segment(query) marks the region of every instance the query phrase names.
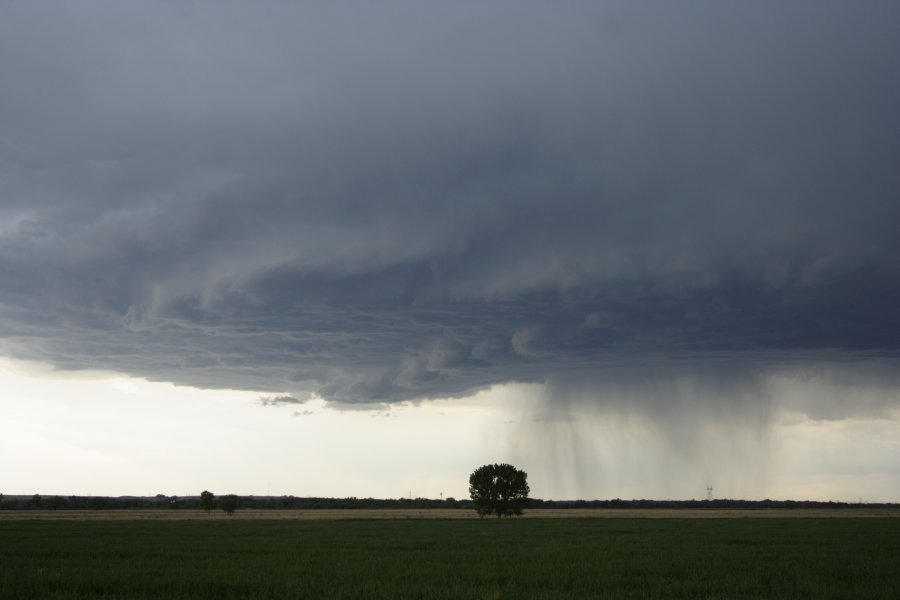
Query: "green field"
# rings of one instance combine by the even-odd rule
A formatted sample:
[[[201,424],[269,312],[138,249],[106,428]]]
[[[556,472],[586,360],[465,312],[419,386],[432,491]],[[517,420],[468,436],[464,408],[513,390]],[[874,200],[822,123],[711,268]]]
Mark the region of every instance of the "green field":
[[[183,521],[0,521],[0,598],[15,598],[523,598],[900,598],[900,519],[584,519],[501,520]]]

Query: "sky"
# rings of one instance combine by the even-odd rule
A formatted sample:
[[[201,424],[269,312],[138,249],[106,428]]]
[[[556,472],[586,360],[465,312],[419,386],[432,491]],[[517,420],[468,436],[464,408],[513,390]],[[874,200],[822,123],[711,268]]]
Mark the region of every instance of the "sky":
[[[467,497],[467,474],[485,462],[510,462],[528,472],[533,496],[545,498],[702,498],[711,485],[717,497],[900,501],[900,81],[900,5],[893,2],[409,2],[86,2],[5,3],[0,10],[0,427],[0,492],[95,495],[224,493],[380,497]]]

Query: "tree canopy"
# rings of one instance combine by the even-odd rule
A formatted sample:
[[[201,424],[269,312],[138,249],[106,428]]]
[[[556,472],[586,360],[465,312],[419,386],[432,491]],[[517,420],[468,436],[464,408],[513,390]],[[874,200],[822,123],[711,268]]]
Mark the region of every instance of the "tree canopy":
[[[526,502],[530,491],[527,481],[527,474],[511,465],[504,463],[485,465],[477,469],[469,477],[469,492],[475,508],[481,516],[494,514],[498,517],[522,514],[522,509]]]
[[[200,498],[201,506],[207,513],[211,511],[214,506],[214,494],[206,490],[201,493]]]
[[[234,513],[237,508],[238,502],[238,498],[235,494],[230,494],[223,497],[221,501],[221,505],[222,509],[226,514],[231,515]]]

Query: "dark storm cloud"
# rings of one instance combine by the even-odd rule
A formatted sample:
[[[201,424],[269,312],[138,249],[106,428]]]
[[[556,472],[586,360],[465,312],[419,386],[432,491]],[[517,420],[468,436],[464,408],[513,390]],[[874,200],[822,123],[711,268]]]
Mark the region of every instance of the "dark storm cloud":
[[[5,353],[71,368],[102,368],[203,387],[232,387],[299,396],[313,391],[342,406],[464,394],[505,381],[583,381],[638,368],[754,373],[814,364],[893,364],[900,350],[900,236],[900,79],[896,75],[900,9],[892,3],[688,4],[528,4],[500,2],[462,7],[427,2],[294,7],[278,4],[12,4],[0,24],[0,258],[0,332]]]

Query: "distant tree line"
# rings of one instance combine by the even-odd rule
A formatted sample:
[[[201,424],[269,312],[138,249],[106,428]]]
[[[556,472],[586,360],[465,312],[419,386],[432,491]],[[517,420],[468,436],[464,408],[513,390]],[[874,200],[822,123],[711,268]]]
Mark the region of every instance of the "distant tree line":
[[[687,509],[691,508],[748,509],[782,508],[787,509],[822,508],[900,508],[898,503],[860,503],[777,500],[763,500],[759,501],[722,499],[710,500],[624,500],[620,499],[602,500],[545,500],[528,498],[524,505],[526,509],[552,508],[557,509],[601,508],[612,509],[646,508],[653,509]],[[204,509],[200,496],[168,496],[161,494],[151,497],[54,496],[37,494],[32,496],[0,496],[0,510],[106,510],[129,509]],[[326,509],[412,509],[445,508],[474,509],[472,500],[413,498],[388,499],[366,498],[334,498],[279,496],[236,496],[238,509],[294,509],[303,510]]]
[[[610,509],[689,509],[693,508],[742,509],[766,509],[770,508],[791,509],[820,508],[900,508],[899,503],[854,503],[830,501],[764,500],[719,499],[707,500],[659,500],[639,499],[625,500],[621,499],[601,500],[551,500],[529,499],[526,508],[579,509],[589,508]]]
[[[125,496],[121,497],[36,495],[30,496],[4,496],[0,502],[0,510],[106,510],[129,509],[185,509],[208,510],[213,508],[212,499],[200,496],[168,496],[161,494],[150,497]],[[436,508],[472,508],[471,500],[414,498],[385,499],[348,497],[343,498],[297,497],[293,496],[236,496],[237,507],[241,509],[339,509]]]

